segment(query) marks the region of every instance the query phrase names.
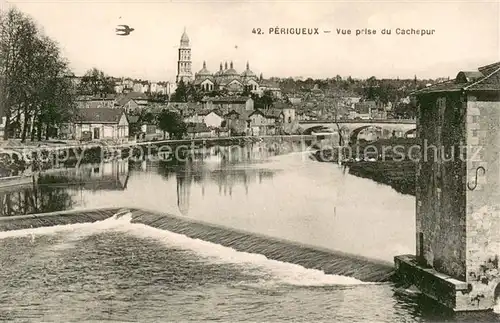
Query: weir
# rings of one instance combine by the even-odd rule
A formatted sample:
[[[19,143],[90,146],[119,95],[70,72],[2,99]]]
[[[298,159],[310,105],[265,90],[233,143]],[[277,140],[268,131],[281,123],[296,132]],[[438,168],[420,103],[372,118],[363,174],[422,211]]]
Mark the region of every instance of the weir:
[[[232,248],[238,251],[264,255],[269,259],[301,265],[306,268],[321,270],[328,274],[348,276],[367,282],[383,282],[391,280],[393,267],[389,264],[351,255],[304,245],[292,242],[244,232],[228,228],[161,213],[138,209],[131,209],[132,223],[142,224],[176,233],[185,235],[190,238],[203,240]],[[0,231],[8,231],[42,227],[58,226],[68,224],[98,222],[125,212],[129,210],[117,208],[85,210],[8,217],[0,218]]]

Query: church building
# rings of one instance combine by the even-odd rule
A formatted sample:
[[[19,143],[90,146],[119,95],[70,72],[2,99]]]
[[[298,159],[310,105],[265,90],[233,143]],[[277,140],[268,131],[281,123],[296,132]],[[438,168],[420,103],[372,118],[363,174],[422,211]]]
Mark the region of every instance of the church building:
[[[179,50],[176,81],[178,84],[181,80],[186,83],[192,83],[196,86],[200,87],[203,91],[226,90],[233,93],[242,92],[246,90],[251,91],[259,91],[260,78],[253,72],[250,69],[248,61],[245,69],[240,75],[234,68],[233,62],[223,64],[221,63],[218,71],[212,74],[208,69],[204,60],[202,69],[193,76],[191,68],[192,64],[191,59],[191,49],[188,36],[185,29],[181,37]]]
[[[203,67],[195,76],[194,84],[201,87],[205,91],[221,90],[225,89],[231,92],[243,92],[244,90],[253,91],[257,91],[259,88],[259,79],[254,72],[253,73],[250,69],[248,61],[245,69],[240,75],[234,68],[233,62],[230,62],[229,67],[226,61],[223,68],[223,63],[220,63],[220,67],[218,71],[213,74],[206,68],[206,64],[204,61]]]

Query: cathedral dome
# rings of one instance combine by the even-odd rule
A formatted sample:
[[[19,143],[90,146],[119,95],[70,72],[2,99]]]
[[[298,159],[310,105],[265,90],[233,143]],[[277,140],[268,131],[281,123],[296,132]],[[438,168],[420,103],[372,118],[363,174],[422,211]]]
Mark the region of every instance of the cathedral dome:
[[[240,75],[243,77],[249,78],[253,77],[257,77],[256,74],[249,69],[249,64],[247,61],[246,70]]]
[[[213,75],[217,77],[219,76],[222,76],[224,74],[223,65],[224,64],[220,63],[220,69]]]
[[[238,72],[233,68],[233,62],[230,63],[230,68],[224,71],[224,75],[227,76],[239,76]]]
[[[204,60],[203,64],[203,68],[196,74],[199,76],[211,76],[212,74],[206,67],[206,63]]]

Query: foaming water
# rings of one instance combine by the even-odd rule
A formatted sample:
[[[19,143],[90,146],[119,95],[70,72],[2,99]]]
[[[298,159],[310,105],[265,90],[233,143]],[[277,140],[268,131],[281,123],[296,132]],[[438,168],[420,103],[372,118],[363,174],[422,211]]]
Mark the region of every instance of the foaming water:
[[[33,240],[36,236],[47,235],[52,235],[63,232],[70,233],[76,241],[81,236],[90,235],[101,230],[108,230],[127,223],[130,223],[132,216],[130,212],[125,212],[121,211],[109,218],[99,221],[88,223],[77,223],[61,225],[15,230],[0,232],[0,239],[19,237],[30,235]]]
[[[266,278],[264,280],[265,284],[282,284],[298,286],[353,285],[368,284],[357,279],[350,277],[338,275],[332,275],[326,274],[322,271],[314,269],[308,269],[298,265],[269,259],[263,255],[237,251],[231,248],[198,239],[193,239],[183,235],[141,224],[133,224],[115,228],[120,229],[137,237],[148,239],[153,239],[162,243],[169,248],[179,248],[192,251],[213,263],[234,264],[239,266],[244,270],[253,270],[258,269]]]

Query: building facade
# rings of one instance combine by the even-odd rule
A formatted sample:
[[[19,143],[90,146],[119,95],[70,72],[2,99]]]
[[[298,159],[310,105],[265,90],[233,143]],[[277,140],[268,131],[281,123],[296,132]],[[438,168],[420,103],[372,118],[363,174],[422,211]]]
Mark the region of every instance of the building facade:
[[[252,71],[250,69],[249,63],[247,62],[245,70],[241,74],[235,70],[233,62],[223,64],[221,62],[218,72],[213,73],[208,70],[206,66],[206,62],[203,62],[203,68],[195,74],[194,84],[206,92],[217,90],[226,90],[229,92],[241,92],[246,91],[251,92],[255,92],[259,91],[259,80],[256,74]]]
[[[203,121],[208,127],[213,128],[220,128],[222,123],[224,119],[217,111],[211,111],[207,113],[203,113],[204,117],[203,116]]]
[[[216,110],[224,115],[228,113],[233,110],[239,113],[246,111],[254,111],[254,102],[252,98],[248,97],[238,96],[232,97],[210,98],[203,99],[203,110]]]
[[[427,269],[426,275],[434,269],[437,273],[429,276],[416,286],[424,293],[456,311],[492,309],[500,292],[499,258],[500,254],[500,138],[500,62],[478,68],[475,72],[458,72],[456,79],[428,87],[416,92],[418,108],[417,127],[417,137],[422,149],[420,158],[417,164],[416,195],[416,261],[411,265],[412,273],[419,273],[418,265]]]
[[[79,110],[77,116],[74,122],[74,134],[76,140],[96,140],[117,139],[124,140],[128,139],[129,133],[129,122],[124,110],[120,109],[106,108],[84,108]]]

